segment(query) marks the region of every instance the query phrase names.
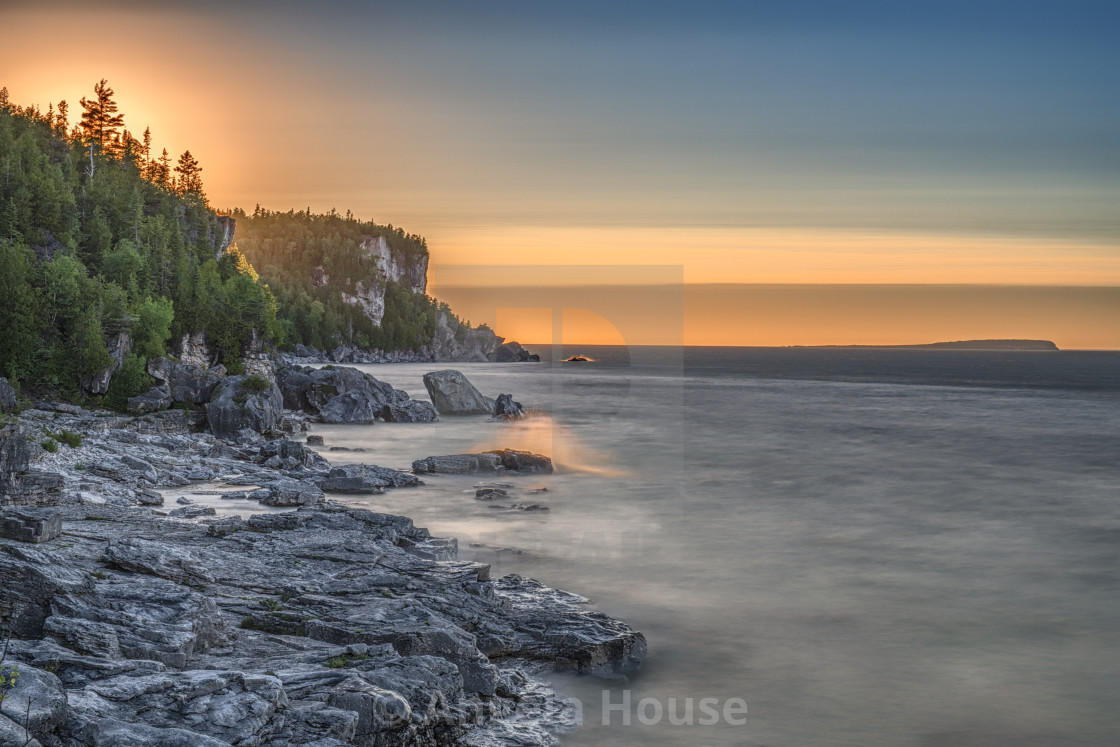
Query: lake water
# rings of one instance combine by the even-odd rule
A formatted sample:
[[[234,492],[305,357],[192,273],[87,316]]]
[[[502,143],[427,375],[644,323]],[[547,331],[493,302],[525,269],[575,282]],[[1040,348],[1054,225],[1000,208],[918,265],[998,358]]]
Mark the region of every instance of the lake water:
[[[406,469],[418,457],[509,446],[552,454],[557,474],[500,478],[513,484],[511,501],[546,504],[548,513],[505,512],[474,499],[476,477],[431,476],[423,488],[354,499],[369,508],[408,515],[437,534],[459,537],[463,557],[491,562],[496,575],[517,572],[588,596],[597,607],[645,632],[649,642],[648,664],[628,685],[558,674],[556,687],[583,704],[584,728],[561,738],[568,745],[1104,745],[1120,740],[1120,354],[868,350],[585,348],[593,363],[456,364],[486,395],[510,392],[535,414],[522,424],[490,423],[483,417],[448,418],[431,425],[315,426],[328,445],[366,449],[362,452],[322,452],[334,462],[362,461]],[[404,364],[358,367],[422,398],[421,374],[437,366]],[[699,699],[746,701],[745,724],[700,725]],[[613,704],[630,697],[630,726],[617,709],[603,726],[603,690]],[[693,725],[669,723],[670,698],[681,721],[689,698],[694,702]]]

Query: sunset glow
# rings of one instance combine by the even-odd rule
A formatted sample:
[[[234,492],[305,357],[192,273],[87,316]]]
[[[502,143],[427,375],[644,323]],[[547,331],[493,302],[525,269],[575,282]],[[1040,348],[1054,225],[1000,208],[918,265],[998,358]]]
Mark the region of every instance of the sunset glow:
[[[703,24],[675,31],[660,20],[606,43],[559,26],[557,41],[529,21],[505,17],[493,30],[447,6],[425,19],[376,7],[317,14],[286,3],[283,18],[256,4],[219,9],[208,2],[153,9],[125,1],[105,10],[74,3],[62,14],[20,1],[0,8],[6,39],[0,54],[0,80],[14,101],[46,107],[65,98],[73,111],[99,77],[108,78],[134,135],[150,126],[155,147],[176,156],[188,147],[199,160],[208,198],[216,207],[346,210],[426,236],[432,253],[432,286],[439,295],[443,266],[574,265],[571,282],[597,282],[588,265],[679,265],[685,284],[962,284],[1120,287],[1115,126],[1120,122],[1105,64],[1084,69],[1074,54],[1036,59],[1031,39],[1008,41],[996,52],[984,41],[936,29],[905,60],[916,87],[901,86],[888,70],[902,58],[887,35],[843,24],[833,32],[805,31],[803,56],[795,59],[749,22],[736,34]],[[887,309],[865,315],[856,306],[826,317],[853,325],[803,336],[793,314],[764,334],[703,303],[688,303],[686,340],[770,344],[896,339]],[[957,323],[940,311],[937,319],[911,325],[905,336],[967,337],[985,325]],[[678,32],[688,44],[705,44],[725,65],[663,56],[659,49]],[[1116,346],[1099,318],[1066,319],[1079,346]],[[1050,65],[1082,80],[1078,89],[1056,88],[1038,71]],[[823,51],[831,44],[864,45],[853,59],[836,66]],[[92,27],[114,29],[113,44],[83,44]],[[491,320],[505,336],[522,337],[523,319]],[[492,44],[466,45],[456,24],[468,24]],[[955,61],[942,61],[938,33],[954,39]],[[496,271],[477,284],[501,287],[515,282]],[[1079,37],[1076,47],[1091,58],[1097,40]],[[1045,336],[1038,325],[1023,324],[1023,335]],[[649,76],[626,61],[632,57],[650,66]],[[771,61],[772,76],[761,75],[758,60]],[[51,55],[33,53],[50,38]]]

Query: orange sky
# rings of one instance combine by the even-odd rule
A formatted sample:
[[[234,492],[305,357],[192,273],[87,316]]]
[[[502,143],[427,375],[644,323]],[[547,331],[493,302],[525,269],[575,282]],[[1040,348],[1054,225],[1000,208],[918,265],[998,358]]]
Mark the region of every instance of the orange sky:
[[[349,6],[322,13],[295,4],[175,7],[123,2],[104,8],[13,1],[1,7],[0,80],[16,103],[42,106],[66,98],[74,119],[97,79],[106,76],[134,134],[150,125],[156,146],[177,155],[187,148],[200,160],[208,196],[215,207],[345,209],[428,237],[434,289],[464,284],[464,264],[482,268],[470,283],[481,286],[525,284],[521,265],[572,265],[564,284],[620,282],[593,265],[670,267],[685,284],[949,284],[1120,287],[1120,249],[1115,228],[1118,183],[1107,161],[1062,149],[1089,130],[1070,129],[1068,139],[1042,143],[1060,125],[981,107],[991,91],[941,103],[963,115],[973,130],[958,133],[949,117],[927,132],[922,105],[946,91],[845,91],[868,110],[837,100],[827,81],[830,60],[785,95],[775,81],[756,80],[747,107],[734,109],[723,88],[703,89],[722,74],[715,61],[706,78],[670,80],[688,65],[666,60],[662,43],[627,37],[557,42],[524,28],[524,37]],[[857,295],[820,291],[798,308],[789,289],[777,295],[753,292],[787,314],[764,327],[745,317],[765,311],[734,295],[692,292],[682,306],[681,339],[694,344],[802,344],[915,342],[983,336],[1063,337],[1071,347],[1118,347],[1114,295],[1061,295],[1058,307],[992,292],[985,312],[971,300],[972,317],[938,300],[908,305],[906,295],[879,294],[870,307]],[[626,54],[667,66],[652,82]],[[508,314],[498,332],[525,336]],[[878,62],[863,72],[868,86],[877,85]],[[111,34],[112,43],[89,44],[90,33]],[[656,282],[634,269],[625,283]],[[1041,129],[1016,131],[1014,126],[1038,120]],[[1023,101],[1035,101],[1040,93],[1025,89]],[[1007,136],[989,137],[1000,122]]]

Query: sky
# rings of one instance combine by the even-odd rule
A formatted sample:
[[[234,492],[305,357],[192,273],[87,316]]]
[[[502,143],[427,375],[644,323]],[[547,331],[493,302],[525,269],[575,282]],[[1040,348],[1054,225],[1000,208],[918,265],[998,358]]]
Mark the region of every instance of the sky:
[[[0,83],[19,104],[77,103],[101,76],[109,80],[132,131],[151,127],[156,146],[177,155],[187,148],[200,160],[209,200],[217,207],[342,210],[425,235],[432,253],[434,291],[464,264],[490,267],[489,284],[507,286],[524,275],[502,267],[577,265],[592,279],[597,265],[675,267],[687,286],[734,284],[747,294],[751,287],[817,285],[822,309],[844,297],[824,290],[834,286],[1096,286],[1058,334],[1082,347],[1120,347],[1118,294],[1100,290],[1120,286],[1120,5],[1114,2],[844,2],[533,2],[83,2],[1,1]],[[778,318],[765,331],[725,309],[686,303],[686,342],[718,325],[728,344],[810,344],[821,323]],[[884,299],[882,310],[835,332],[853,343],[887,342],[907,332]],[[925,311],[942,326],[924,324],[914,332],[957,340],[976,327],[950,320],[951,290]],[[1026,320],[1004,294],[990,296],[1000,318]]]

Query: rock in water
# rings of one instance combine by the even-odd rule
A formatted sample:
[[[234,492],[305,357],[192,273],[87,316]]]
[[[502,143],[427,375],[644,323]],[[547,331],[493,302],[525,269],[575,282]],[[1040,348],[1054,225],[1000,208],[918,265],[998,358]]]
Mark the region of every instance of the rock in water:
[[[203,516],[212,516],[216,515],[216,511],[213,507],[194,504],[189,504],[177,509],[172,510],[168,513],[168,517],[177,518],[191,519]]]
[[[276,376],[285,407],[319,416],[324,422],[361,424],[371,423],[378,418],[386,406],[405,406],[411,403],[408,394],[351,367],[326,367],[319,369],[297,366],[290,366],[281,369]]]
[[[509,471],[527,473],[553,473],[553,464],[549,457],[531,452],[509,449],[504,449],[490,452],[437,456],[430,456],[412,463],[413,472],[420,473],[464,474],[469,473],[487,473]]]
[[[323,492],[344,493],[379,493],[390,487],[413,487],[423,483],[414,475],[374,465],[356,464],[347,464],[332,468],[327,477],[318,484]]]
[[[422,401],[412,400],[401,404],[385,404],[377,415],[386,422],[434,422],[439,420],[437,412],[431,403]]]
[[[281,417],[284,403],[280,390],[275,383],[269,382],[267,388],[262,391],[246,389],[245,382],[251,378],[259,381],[259,377],[231,376],[224,379],[215,391],[212,399],[206,406],[207,418],[212,432],[216,437],[231,441],[241,441],[246,437],[241,431],[248,430],[258,433],[267,433],[274,430]]]
[[[454,415],[493,414],[495,406],[494,400],[483,396],[460,371],[449,369],[425,373],[423,381],[435,408],[441,415]]]
[[[495,418],[506,420],[515,420],[524,418],[526,415],[525,411],[521,403],[513,400],[512,395],[508,394],[500,394],[495,402],[495,407],[493,413]]]

